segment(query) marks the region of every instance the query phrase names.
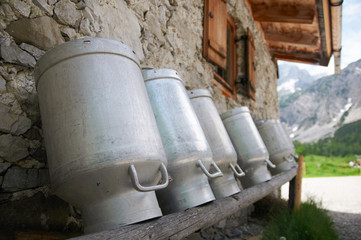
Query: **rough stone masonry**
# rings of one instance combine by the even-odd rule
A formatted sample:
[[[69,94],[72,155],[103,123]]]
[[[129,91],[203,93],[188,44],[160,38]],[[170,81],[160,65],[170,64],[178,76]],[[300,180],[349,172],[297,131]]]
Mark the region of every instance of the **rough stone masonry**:
[[[256,102],[240,94],[237,101],[224,97],[219,89],[213,86],[213,74],[215,66],[202,57],[203,19],[204,0],[187,1],[183,0],[33,0],[1,0],[0,5],[0,176],[0,211],[4,217],[0,218],[0,229],[13,230],[25,229],[37,230],[80,231],[82,226],[79,213],[67,203],[53,195],[50,184],[36,89],[33,72],[37,60],[50,49],[67,41],[88,36],[114,39],[131,46],[140,59],[143,66],[149,66],[176,69],[182,76],[187,89],[206,88],[212,93],[219,112],[223,113],[228,109],[244,105],[249,107],[255,120],[261,118],[270,119],[279,117],[278,109],[276,68],[259,33],[243,1],[228,0],[228,11],[235,19],[237,27],[237,39],[241,39],[247,28],[251,29],[255,36],[256,50]],[[238,42],[238,74],[241,78],[245,73],[244,64],[245,58],[241,55],[242,43]]]

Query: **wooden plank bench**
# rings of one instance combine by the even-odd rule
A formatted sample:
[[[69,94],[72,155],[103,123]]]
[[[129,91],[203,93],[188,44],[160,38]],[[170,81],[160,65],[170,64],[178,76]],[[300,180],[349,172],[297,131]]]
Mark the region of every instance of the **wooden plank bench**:
[[[197,207],[192,208],[182,212],[175,213],[141,223],[134,224],[117,228],[115,229],[78,237],[71,239],[76,240],[100,240],[121,239],[125,240],[146,239],[153,239],[157,240],[164,239],[181,239],[191,234],[200,229],[209,227],[226,218],[240,210],[245,208],[257,201],[265,197],[295,177],[297,172],[297,168],[292,168],[292,169],[280,175],[275,176],[271,180],[243,190],[239,193],[229,197],[214,201],[210,203]]]

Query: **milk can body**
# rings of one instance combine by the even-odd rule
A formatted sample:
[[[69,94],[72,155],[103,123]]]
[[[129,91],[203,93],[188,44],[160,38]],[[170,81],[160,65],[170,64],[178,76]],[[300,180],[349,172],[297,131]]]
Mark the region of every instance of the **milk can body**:
[[[294,159],[295,155],[295,149],[293,144],[279,120],[275,119],[271,120],[260,120],[255,123],[263,140],[269,152],[272,163],[276,165],[276,168],[271,168],[270,170],[273,175],[286,171],[296,166],[296,163]]]
[[[166,154],[168,162],[168,170],[170,178],[169,186],[165,189],[157,191],[157,195],[160,206],[165,214],[184,210],[211,201],[215,199],[209,184],[208,179],[205,173],[210,169],[211,165],[216,166],[212,159],[212,153],[192,106],[188,97],[180,75],[175,71],[171,69],[153,69],[147,68],[143,70],[143,75],[148,93]],[[215,175],[221,175],[217,171]]]
[[[228,111],[222,114],[221,117],[237,153],[238,159],[238,163],[245,172],[246,173],[245,177],[241,178],[242,185],[245,187],[249,187],[254,185],[271,179],[271,175],[267,168],[267,166],[269,155],[265,145],[255,125],[247,107],[240,107]]]
[[[237,155],[235,150],[229,137],[214,103],[211,95],[209,91],[205,89],[196,89],[187,91],[187,92],[204,133],[212,151],[213,159],[223,173],[223,176],[215,179],[210,179],[210,184],[214,194],[217,199],[232,195],[241,191],[236,181],[235,177],[240,177],[245,175],[237,163]]]
[[[93,38],[72,41],[59,46],[48,52],[38,61],[35,70],[41,115],[52,186],[58,196],[81,209],[86,233],[99,231],[156,217],[162,215],[153,190],[159,188],[160,171],[166,175],[166,158],[154,117],[144,84],[137,56],[128,46],[113,40]]]

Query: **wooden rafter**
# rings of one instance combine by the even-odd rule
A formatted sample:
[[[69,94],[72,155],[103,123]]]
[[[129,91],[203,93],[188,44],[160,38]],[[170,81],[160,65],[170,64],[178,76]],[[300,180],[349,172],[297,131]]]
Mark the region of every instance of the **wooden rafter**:
[[[278,22],[299,23],[308,24],[312,23],[315,15],[315,5],[291,4],[283,3],[279,4],[277,1],[273,1],[273,3],[271,4],[264,3],[252,4],[251,5],[253,16],[255,21],[268,22]]]
[[[318,43],[319,39],[318,36],[304,32],[286,32],[270,31],[266,31],[264,32],[266,41],[275,42],[280,42],[297,45],[303,46],[304,45],[309,45],[314,46]]]
[[[319,64],[320,62],[320,58],[322,58],[318,55],[313,54],[309,53],[301,52],[292,52],[276,50],[273,50],[272,53],[275,58],[279,60],[282,60],[291,61],[304,63],[305,62],[313,64]]]

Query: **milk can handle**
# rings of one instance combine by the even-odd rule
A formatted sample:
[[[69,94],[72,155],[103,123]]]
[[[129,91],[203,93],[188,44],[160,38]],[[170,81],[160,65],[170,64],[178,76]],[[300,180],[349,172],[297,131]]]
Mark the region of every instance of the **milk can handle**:
[[[169,182],[167,169],[163,163],[162,162],[160,166],[160,170],[162,177],[162,179],[165,179],[165,182],[161,184],[152,186],[142,186],[139,182],[139,181],[136,169],[134,165],[132,163],[129,168],[129,172],[131,177],[132,183],[135,189],[141,192],[145,192],[157,190],[167,187]]]
[[[228,164],[230,165],[230,167],[234,173],[236,177],[240,177],[245,176],[245,174],[243,170],[242,170],[238,164],[237,163],[234,167],[232,163]]]
[[[266,159],[267,164],[272,168],[276,168],[276,164],[275,166],[269,159]]]
[[[289,162],[292,162],[294,160],[292,155],[289,156],[283,158],[285,159],[285,160]]]
[[[217,165],[213,162],[211,164],[216,170],[216,172],[211,174],[205,167],[202,162],[203,161],[199,160],[198,161],[197,165],[201,168],[205,175],[210,178],[214,178],[223,176],[223,174]]]

